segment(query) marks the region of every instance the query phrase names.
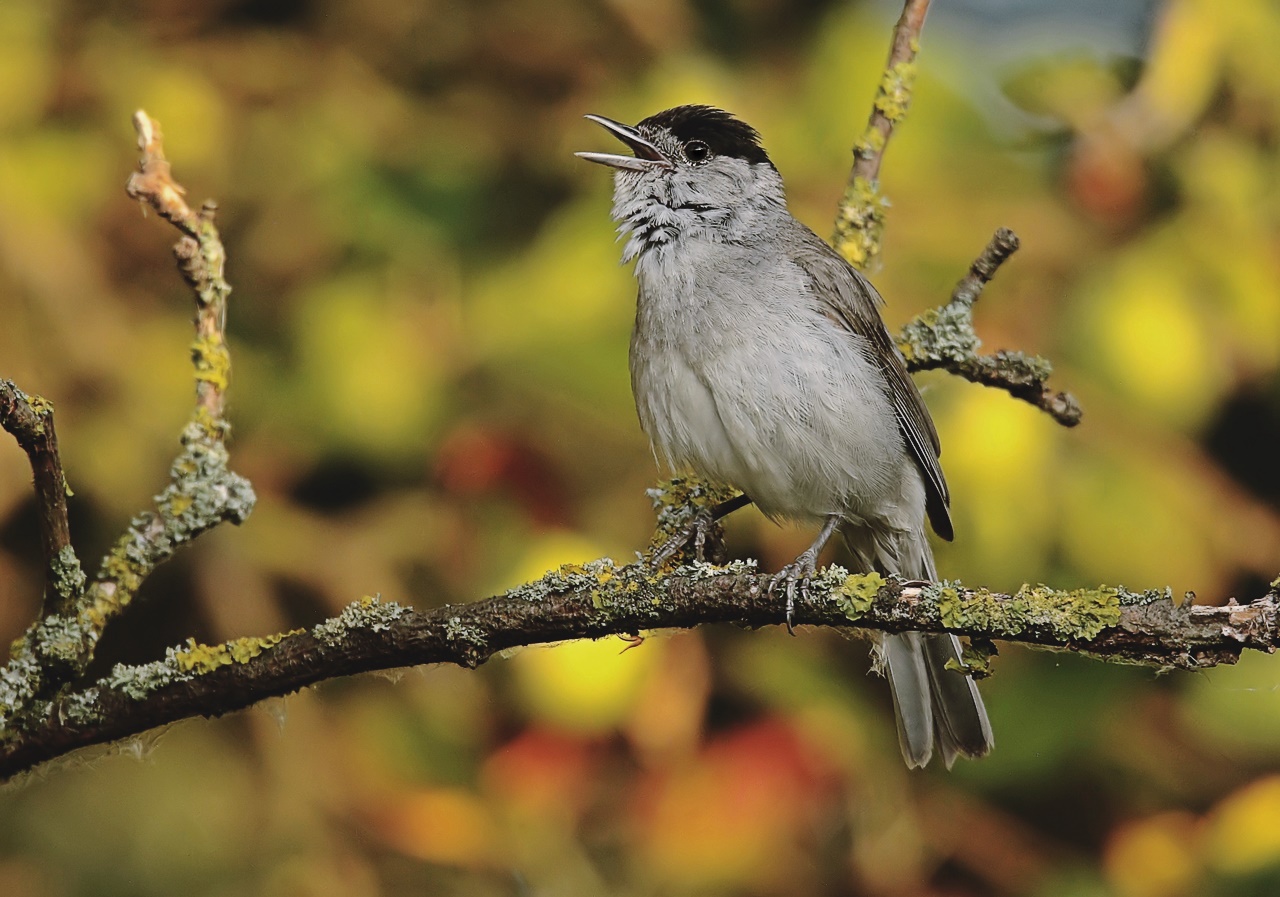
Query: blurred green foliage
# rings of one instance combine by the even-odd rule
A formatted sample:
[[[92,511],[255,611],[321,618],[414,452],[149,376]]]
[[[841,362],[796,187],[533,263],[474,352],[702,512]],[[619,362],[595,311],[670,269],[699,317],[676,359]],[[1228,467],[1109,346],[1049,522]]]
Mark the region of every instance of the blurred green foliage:
[[[786,179],[794,212],[825,234],[888,44],[893,4],[594,0],[522,2],[10,0],[0,5],[0,373],[56,403],[76,536],[87,566],[160,486],[190,404],[188,299],[167,255],[172,233],[127,202],[120,187],[135,161],[128,117],[141,106],[162,123],[177,177],[197,200],[216,197],[230,258],[233,462],[258,488],[260,507],[242,530],[215,531],[150,582],[127,625],[103,641],[101,663],[148,659],[190,635],[213,641],[311,623],[368,592],[424,606],[482,597],[565,563],[644,547],[652,518],[642,490],[658,476],[631,409],[625,361],[634,287],[611,236],[608,178],[571,157],[603,139],[581,113],[633,120],[676,102],[715,102],[757,125]],[[1280,886],[1280,672],[1270,657],[1197,676],[1166,675],[1006,647],[986,691],[999,746],[986,762],[910,775],[900,766],[884,684],[866,676],[866,650],[831,634],[710,631],[526,651],[475,673],[442,668],[333,684],[216,723],[193,722],[58,768],[0,796],[0,895],[712,894],[1027,895],[1050,897],[1274,894]],[[1204,600],[1254,596],[1280,570],[1280,67],[1280,10],[1268,0],[1171,0],[1160,5],[1144,58],[1109,58],[1091,49],[1083,22],[1073,52],[1043,53],[1033,36],[1001,71],[997,103],[982,82],[977,49],[938,12],[926,30],[914,109],[890,145],[882,183],[893,204],[879,284],[892,325],[942,300],[997,225],[1014,227],[1024,244],[981,299],[977,319],[987,345],[1039,352],[1057,362],[1056,384],[1081,396],[1086,422],[1070,432],[1010,398],[935,375],[921,380],[941,431],[959,538],[938,550],[943,574],[1002,589],[1030,582],[1195,589]],[[15,637],[36,611],[40,574],[26,460],[12,444],[0,453],[0,636]],[[809,538],[745,513],[729,526],[733,553],[777,568]]]

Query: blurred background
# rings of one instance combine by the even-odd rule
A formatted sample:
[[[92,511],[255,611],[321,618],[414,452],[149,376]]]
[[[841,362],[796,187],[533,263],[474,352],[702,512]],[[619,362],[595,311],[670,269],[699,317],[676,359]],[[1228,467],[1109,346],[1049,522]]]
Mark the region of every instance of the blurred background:
[[[901,5],[827,0],[419,0],[6,0],[0,6],[0,374],[56,403],[77,545],[88,569],[163,483],[191,404],[191,301],[168,252],[176,234],[123,195],[136,159],[130,114],[142,106],[162,123],[176,176],[195,202],[214,196],[230,257],[233,467],[252,479],[261,501],[245,527],[215,530],[149,580],[127,623],[105,637],[95,669],[151,659],[191,635],[206,642],[312,624],[366,593],[425,607],[486,597],[565,562],[630,557],[648,541],[652,517],[644,492],[659,477],[632,410],[625,358],[635,289],[609,222],[610,177],[570,153],[614,148],[584,112],[630,121],[685,101],[721,104],[757,126],[786,181],[795,214],[826,235]],[[997,895],[1158,897],[1277,894],[1280,878],[1280,661],[1259,655],[1201,675],[1155,672],[1006,646],[985,689],[999,747],[987,761],[909,774],[900,761],[884,682],[867,674],[867,647],[830,632],[708,630],[526,651],[471,672],[442,667],[336,682],[218,721],[194,721],[56,766],[0,794],[0,895],[87,895]],[[1012,227],[1024,241],[977,306],[986,345],[1044,353],[1087,412],[1071,431],[1011,398],[938,375],[920,379],[942,435],[958,539],[937,549],[942,575],[1005,590],[1036,582],[1193,590],[1206,602],[1258,597],[1280,570],[1280,9],[1270,0],[1072,3],[938,0],[926,26],[912,115],[891,141],[882,183],[893,204],[878,283],[892,327],[944,299],[998,225]],[[0,447],[0,636],[7,645],[35,615],[41,581],[27,460],[7,436]],[[776,527],[747,511],[729,523],[730,551],[776,570],[807,545],[812,533]]]

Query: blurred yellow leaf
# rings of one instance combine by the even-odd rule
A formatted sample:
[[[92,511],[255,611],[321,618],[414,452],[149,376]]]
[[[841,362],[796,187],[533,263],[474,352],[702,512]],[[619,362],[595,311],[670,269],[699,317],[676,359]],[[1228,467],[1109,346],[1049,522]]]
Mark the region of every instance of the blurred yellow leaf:
[[[1202,420],[1220,394],[1225,378],[1223,363],[1211,340],[1208,311],[1201,307],[1193,273],[1185,263],[1186,249],[1175,239],[1159,237],[1119,258],[1094,295],[1090,296],[1091,332],[1083,338],[1094,348],[1096,362],[1130,398],[1177,425],[1190,426]]]
[[[334,442],[379,454],[418,453],[442,406],[446,360],[440,357],[449,335],[427,333],[428,318],[421,306],[402,296],[388,296],[386,287],[377,277],[352,275],[315,286],[297,307],[298,381],[310,421],[321,427]]]
[[[1059,437],[1038,412],[995,391],[972,388],[960,391],[955,402],[940,409],[939,428],[948,435],[942,460],[952,489],[957,532],[963,540],[965,565],[985,582],[1018,581],[1028,568],[1037,569],[1049,549],[1058,502],[1052,474],[1055,440]]]
[[[539,719],[576,732],[604,732],[623,724],[635,707],[644,685],[658,667],[666,644],[661,640],[648,640],[631,650],[621,639],[609,638],[597,641],[584,640],[524,650],[511,659],[510,666],[523,706]],[[600,547],[570,534],[552,533],[534,542],[510,579],[510,585],[534,580],[566,563],[575,563],[601,556]]]
[[[1207,822],[1206,841],[1206,857],[1215,869],[1229,874],[1246,875],[1270,867],[1280,866],[1280,826],[1276,823],[1280,812],[1280,776],[1273,775],[1251,783],[1223,800],[1212,812]]]
[[[662,642],[650,640],[632,650],[620,639],[610,638],[597,641],[576,641],[545,648],[528,649],[512,660],[512,669],[522,701],[529,711],[545,721],[579,732],[602,732],[622,724],[634,707],[644,681],[655,667],[663,647]]]
[[[43,107],[57,60],[48,47],[51,27],[54,21],[53,6],[39,3],[0,3],[0,131],[35,118]]]
[[[1196,819],[1188,813],[1171,812],[1157,815],[1123,825],[1113,832],[1106,849],[1103,865],[1107,878],[1120,897],[1174,897],[1192,893],[1200,873],[1197,838]]]
[[[1078,569],[1088,569],[1101,581],[1129,584],[1168,583],[1177,591],[1201,588],[1217,574],[1208,529],[1185,524],[1209,512],[1193,482],[1189,484],[1176,466],[1156,464],[1153,459],[1122,445],[1107,453],[1094,447],[1088,457],[1072,456],[1066,470],[1057,472],[1071,485],[1063,491],[1064,520],[1058,534],[1066,556]]]

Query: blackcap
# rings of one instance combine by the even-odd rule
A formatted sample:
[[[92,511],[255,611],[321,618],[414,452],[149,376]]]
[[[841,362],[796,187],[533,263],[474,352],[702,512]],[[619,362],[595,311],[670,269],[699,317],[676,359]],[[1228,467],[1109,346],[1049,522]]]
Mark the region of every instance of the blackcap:
[[[785,591],[789,626],[796,592],[807,592],[820,550],[838,531],[861,570],[917,580],[937,580],[925,520],[942,539],[952,539],[948,489],[939,463],[940,445],[930,415],[877,311],[883,300],[869,282],[787,209],[782,180],[752,127],[717,108],[690,104],[658,112],[633,127],[596,115],[586,116],[626,144],[632,155],[580,152],[577,156],[615,169],[612,215],[626,239],[623,261],[634,261],[639,290],[630,354],[631,379],[638,415],[657,457],[669,466],[738,488],[769,517],[820,525],[815,543],[774,578],[772,587]],[[878,645],[892,693],[902,754],[911,768],[927,765],[936,745],[949,768],[957,755],[980,757],[994,746],[990,724],[977,686],[960,667],[960,643],[950,634],[907,633],[884,636]]]

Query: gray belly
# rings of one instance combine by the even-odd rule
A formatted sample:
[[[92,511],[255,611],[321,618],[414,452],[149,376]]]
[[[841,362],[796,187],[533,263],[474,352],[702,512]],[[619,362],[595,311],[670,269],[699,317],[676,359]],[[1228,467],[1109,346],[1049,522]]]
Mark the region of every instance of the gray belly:
[[[680,315],[655,324],[639,314],[631,352],[632,383],[640,419],[657,455],[675,469],[684,468],[745,491],[767,515],[799,519],[819,518],[836,512],[867,520],[892,514],[910,465],[892,408],[880,387],[879,374],[867,361],[854,337],[802,303],[769,305],[739,303],[732,321],[702,312],[679,323]]]

